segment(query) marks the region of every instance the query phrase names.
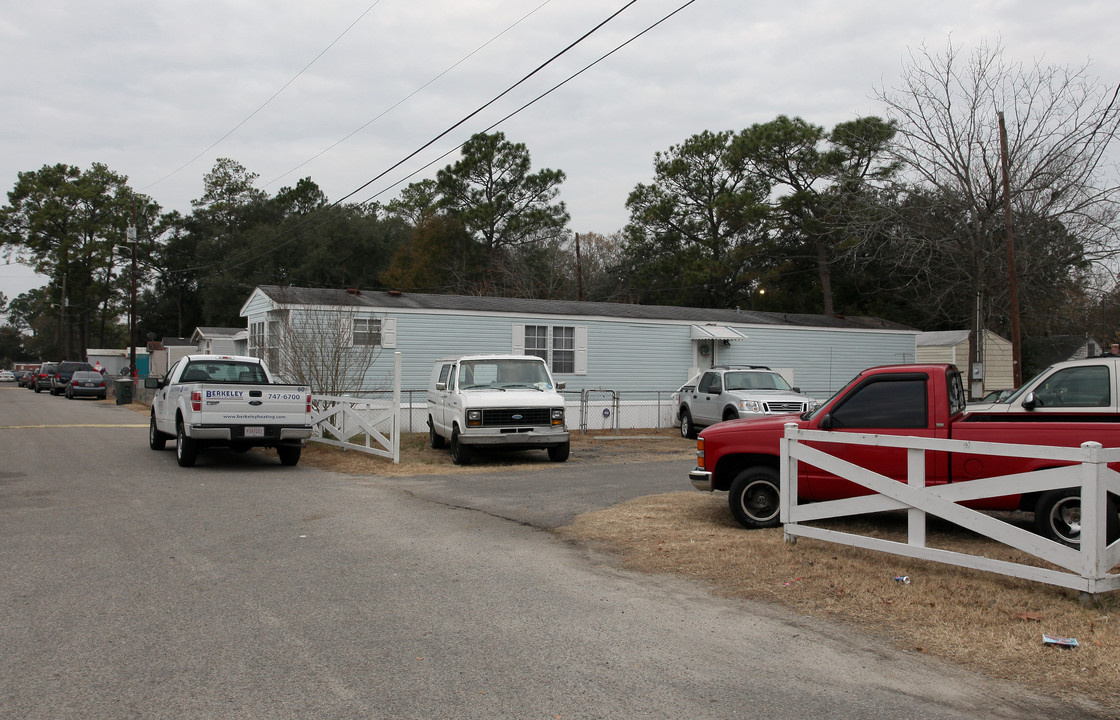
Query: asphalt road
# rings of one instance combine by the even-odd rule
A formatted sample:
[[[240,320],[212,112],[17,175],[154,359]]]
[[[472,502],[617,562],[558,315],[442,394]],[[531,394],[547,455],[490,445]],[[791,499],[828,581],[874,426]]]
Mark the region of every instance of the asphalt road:
[[[972,718],[1090,718],[1092,713],[975,676],[928,657],[893,650],[872,637],[760,605],[714,598],[686,581],[621,572],[606,558],[560,540],[546,530],[585,510],[632,496],[685,488],[680,462],[597,469],[550,465],[538,472],[420,478],[355,477],[278,464],[274,454],[203,456],[195,469],[178,468],[172,449],[157,453],[146,448],[146,417],[116,405],[58,398],[0,386],[0,718],[564,718]]]

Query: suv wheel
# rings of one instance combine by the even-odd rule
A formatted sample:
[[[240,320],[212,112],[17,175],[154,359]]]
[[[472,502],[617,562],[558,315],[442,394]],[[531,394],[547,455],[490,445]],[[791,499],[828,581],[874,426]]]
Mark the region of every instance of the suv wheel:
[[[691,439],[695,439],[697,436],[697,432],[689,411],[685,409],[681,411],[680,420],[680,430],[682,438]]]

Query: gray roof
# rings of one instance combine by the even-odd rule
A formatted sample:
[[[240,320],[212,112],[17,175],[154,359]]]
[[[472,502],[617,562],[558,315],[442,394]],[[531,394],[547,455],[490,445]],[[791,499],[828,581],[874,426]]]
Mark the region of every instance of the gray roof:
[[[213,327],[197,327],[194,333],[200,336],[213,338],[222,337],[232,337],[245,329],[243,328]]]
[[[941,331],[923,332],[918,335],[916,339],[916,345],[919,347],[951,347],[967,341],[969,336],[970,330],[951,330],[949,331]]]
[[[389,311],[400,309],[435,310],[535,315],[594,316],[642,320],[674,320],[700,323],[715,322],[733,325],[776,325],[849,329],[875,329],[917,332],[912,328],[875,317],[778,313],[733,309],[718,309],[614,303],[430,294],[401,292],[303,288],[287,286],[261,286],[257,288],[278,304],[354,306]]]

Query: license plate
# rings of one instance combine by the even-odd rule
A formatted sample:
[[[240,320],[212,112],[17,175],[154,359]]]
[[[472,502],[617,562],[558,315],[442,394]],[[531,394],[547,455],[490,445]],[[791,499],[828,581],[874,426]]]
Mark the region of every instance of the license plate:
[[[92,383],[86,383],[85,382],[84,387],[94,387],[94,384]]]
[[[264,428],[257,426],[250,426],[244,428],[244,437],[264,437]]]

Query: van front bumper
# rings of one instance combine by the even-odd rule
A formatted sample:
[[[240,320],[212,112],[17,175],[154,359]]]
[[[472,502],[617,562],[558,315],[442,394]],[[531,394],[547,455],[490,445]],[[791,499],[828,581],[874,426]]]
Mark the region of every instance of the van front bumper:
[[[490,430],[483,432],[476,432],[468,431],[459,434],[458,440],[462,445],[500,447],[517,446],[536,448],[543,448],[562,445],[569,442],[569,433],[565,431],[561,432],[553,432],[537,430],[511,430],[506,431]]]

